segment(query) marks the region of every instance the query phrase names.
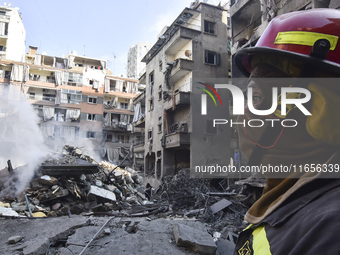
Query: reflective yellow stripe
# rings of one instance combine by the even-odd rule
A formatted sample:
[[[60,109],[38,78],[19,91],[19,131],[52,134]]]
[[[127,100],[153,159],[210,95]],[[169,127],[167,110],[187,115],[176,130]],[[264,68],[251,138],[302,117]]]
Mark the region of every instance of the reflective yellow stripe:
[[[338,37],[333,35],[312,32],[302,31],[288,31],[286,32],[279,32],[274,42],[274,44],[293,44],[300,45],[313,46],[316,41],[320,39],[326,39],[330,42],[331,48],[330,46],[330,50],[334,50],[336,47],[338,41]]]
[[[253,234],[253,247],[254,255],[271,255],[269,242],[268,241],[266,235],[265,228],[264,226],[260,226],[255,229],[252,234]]]

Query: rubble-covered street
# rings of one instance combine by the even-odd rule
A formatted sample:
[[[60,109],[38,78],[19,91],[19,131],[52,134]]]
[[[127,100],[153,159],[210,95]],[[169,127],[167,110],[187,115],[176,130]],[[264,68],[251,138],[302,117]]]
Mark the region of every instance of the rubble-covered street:
[[[254,185],[246,181],[229,185],[227,179],[191,179],[189,169],[182,169],[173,177],[165,177],[162,185],[152,188],[151,197],[147,196],[143,175],[128,167],[124,169],[106,162],[99,163],[89,156],[82,153],[81,149],[65,145],[62,154],[58,157],[53,157],[43,162],[24,192],[16,196],[11,196],[9,190],[15,185],[22,167],[13,170],[9,160],[7,168],[2,169],[0,209],[2,234],[0,254],[110,254],[113,249],[116,254],[166,254],[170,253],[175,254],[231,254],[237,234],[244,226],[243,217],[248,207],[259,194],[261,188],[258,182]]]

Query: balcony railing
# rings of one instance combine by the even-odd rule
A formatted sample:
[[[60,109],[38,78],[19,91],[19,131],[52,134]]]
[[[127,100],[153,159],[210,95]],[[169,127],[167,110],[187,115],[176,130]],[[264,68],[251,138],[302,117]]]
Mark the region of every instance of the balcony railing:
[[[39,95],[28,95],[28,99],[32,100],[43,101],[51,102],[55,102],[55,96],[51,96]]]

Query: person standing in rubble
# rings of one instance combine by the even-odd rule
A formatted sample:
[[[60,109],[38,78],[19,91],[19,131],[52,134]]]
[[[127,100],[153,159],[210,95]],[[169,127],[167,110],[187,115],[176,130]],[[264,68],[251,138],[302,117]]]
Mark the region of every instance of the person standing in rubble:
[[[268,254],[282,255],[293,254],[340,254],[340,202],[340,173],[339,169],[340,159],[340,42],[340,11],[333,9],[312,9],[312,10],[292,12],[278,16],[271,21],[255,46],[240,50],[235,57],[236,64],[249,79],[248,89],[250,86],[253,92],[251,100],[254,108],[260,110],[270,109],[272,102],[272,89],[277,86],[279,92],[281,87],[299,87],[307,89],[311,94],[311,100],[304,105],[312,115],[305,115],[296,107],[287,107],[287,114],[283,115],[279,108],[270,117],[277,120],[272,127],[270,123],[256,128],[248,126],[239,128],[238,132],[241,150],[248,159],[248,165],[278,165],[293,166],[297,171],[278,176],[266,174],[266,185],[260,198],[256,201],[245,215],[245,219],[250,225],[240,233],[234,253],[235,255]],[[250,112],[247,105],[243,120],[267,118],[269,116],[258,116]],[[292,128],[283,127],[280,123],[289,119],[297,120],[298,125]],[[302,94],[293,93],[289,95],[294,98],[303,98]],[[317,78],[338,78],[334,80],[318,80]],[[282,94],[278,99],[280,105]],[[288,83],[285,79],[294,81]]]

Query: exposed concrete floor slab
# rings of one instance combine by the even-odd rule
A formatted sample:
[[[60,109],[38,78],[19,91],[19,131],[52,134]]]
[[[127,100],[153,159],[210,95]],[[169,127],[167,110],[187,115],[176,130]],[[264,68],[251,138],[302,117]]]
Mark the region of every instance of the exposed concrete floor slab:
[[[0,233],[0,254],[35,254],[33,255],[46,254],[50,255],[54,254],[67,255],[79,254],[88,243],[109,218],[105,217],[86,217],[76,216],[71,218],[65,217],[33,219],[0,219],[0,227],[2,230]],[[110,230],[110,234],[101,233],[82,254],[87,255],[94,254],[99,255],[116,254],[147,255],[156,254],[160,255],[165,254],[194,254],[196,253],[185,248],[178,247],[175,242],[173,231],[174,224],[178,223],[186,225],[194,228],[198,231],[206,231],[203,223],[187,220],[182,220],[160,219],[151,220],[144,218],[114,218],[105,228]],[[23,237],[23,241],[11,245],[7,243],[8,238],[15,235],[19,235]]]
[[[84,217],[74,217],[72,218],[64,217],[52,218],[30,219],[24,218],[8,219],[0,218],[0,254],[4,255],[11,254],[23,254],[27,255],[32,254],[45,254],[52,243],[61,238],[64,238],[70,235],[77,227],[85,226],[88,219]],[[22,241],[13,245],[7,244],[8,238],[15,235],[18,235],[23,237]]]

